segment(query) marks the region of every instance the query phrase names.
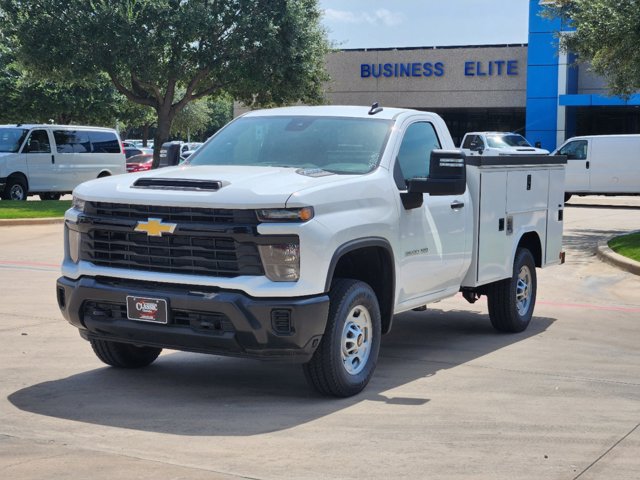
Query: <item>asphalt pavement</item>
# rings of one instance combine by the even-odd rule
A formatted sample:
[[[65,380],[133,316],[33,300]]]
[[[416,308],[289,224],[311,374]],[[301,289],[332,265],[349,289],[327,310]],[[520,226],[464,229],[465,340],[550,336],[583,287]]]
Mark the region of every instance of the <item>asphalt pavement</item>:
[[[54,288],[62,255],[62,225],[0,226],[0,478],[7,479],[295,479],[582,479],[639,479],[640,470],[640,277],[601,261],[595,253],[598,242],[617,234],[640,229],[640,197],[573,197],[565,211],[566,264],[538,270],[538,301],[531,326],[522,334],[498,334],[491,329],[483,299],[471,306],[459,296],[430,306],[426,312],[410,312],[397,316],[392,333],[383,338],[378,368],[365,392],[348,400],[320,397],[307,387],[299,367],[248,360],[166,351],[149,369],[125,371],[105,367],[58,311]]]

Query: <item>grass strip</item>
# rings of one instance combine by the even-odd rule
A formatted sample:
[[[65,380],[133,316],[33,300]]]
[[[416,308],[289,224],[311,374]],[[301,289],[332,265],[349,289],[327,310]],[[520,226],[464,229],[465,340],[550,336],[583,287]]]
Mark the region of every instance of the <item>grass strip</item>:
[[[2,200],[0,203],[0,219],[15,219],[38,218],[43,218],[62,217],[65,211],[71,207],[71,200],[57,200],[35,201],[18,201]]]
[[[640,262],[640,232],[617,237],[609,241],[608,246],[615,252],[626,257]]]

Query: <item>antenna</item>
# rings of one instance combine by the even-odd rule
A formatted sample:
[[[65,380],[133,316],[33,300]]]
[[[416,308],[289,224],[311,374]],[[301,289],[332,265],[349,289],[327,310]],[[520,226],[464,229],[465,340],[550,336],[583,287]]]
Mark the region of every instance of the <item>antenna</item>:
[[[383,108],[379,106],[379,104],[378,102],[374,102],[371,107],[371,108],[368,113],[370,115],[374,115],[384,110],[383,109]]]

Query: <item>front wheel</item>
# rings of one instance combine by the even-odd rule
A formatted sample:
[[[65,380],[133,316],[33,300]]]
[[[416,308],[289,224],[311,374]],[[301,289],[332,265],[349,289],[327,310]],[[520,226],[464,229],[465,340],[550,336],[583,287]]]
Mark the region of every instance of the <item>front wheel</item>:
[[[524,248],[518,248],[515,258],[512,277],[501,281],[496,282],[490,285],[487,293],[489,314],[492,325],[497,331],[514,333],[524,331],[528,326],[531,320],[535,304],[537,288],[537,282],[534,258],[530,251]]]
[[[28,194],[28,190],[25,181],[18,177],[9,178],[2,196],[2,198],[6,200],[10,200],[23,201],[27,199]]]
[[[119,368],[126,368],[128,369],[145,367],[149,365],[158,357],[162,350],[161,348],[151,347],[143,347],[117,342],[95,339],[90,339],[90,342],[96,356],[103,362],[108,365]]]
[[[377,298],[370,286],[363,282],[350,279],[336,279],[333,284],[329,293],[330,301],[329,315],[324,335],[310,362],[302,366],[309,385],[322,394],[340,397],[348,397],[356,394],[363,390],[372,376],[376,366],[380,343],[381,329],[381,317]]]

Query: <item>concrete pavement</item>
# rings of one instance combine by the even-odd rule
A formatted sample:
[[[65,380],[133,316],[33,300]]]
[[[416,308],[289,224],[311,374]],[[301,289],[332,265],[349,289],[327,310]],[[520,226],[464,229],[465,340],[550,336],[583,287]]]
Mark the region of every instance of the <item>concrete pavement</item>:
[[[640,470],[640,278],[598,261],[593,250],[598,241],[640,226],[640,198],[584,198],[572,199],[565,212],[566,264],[539,271],[538,301],[531,328],[519,335],[500,335],[491,330],[484,300],[471,306],[459,297],[432,305],[427,311],[399,314],[392,333],[384,338],[378,368],[369,388],[352,399],[321,398],[307,388],[299,367],[167,351],[148,369],[124,372],[103,366],[73,328],[62,319],[56,306],[54,286],[63,249],[60,224],[0,229],[0,477],[16,479],[82,478],[289,479],[397,478],[480,479],[638,479]]]

